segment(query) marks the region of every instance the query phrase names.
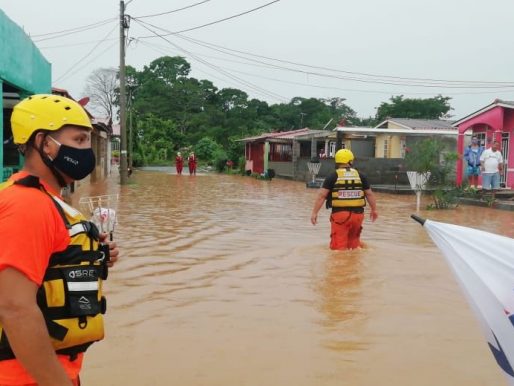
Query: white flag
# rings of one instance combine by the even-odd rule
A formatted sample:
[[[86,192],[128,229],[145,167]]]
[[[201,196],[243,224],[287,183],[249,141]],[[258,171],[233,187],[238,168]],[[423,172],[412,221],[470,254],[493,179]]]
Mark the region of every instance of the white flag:
[[[509,385],[514,386],[514,239],[482,231],[460,226],[425,220],[424,227],[432,239],[442,252],[453,271],[466,297],[481,325],[489,346],[498,364],[508,379]]]

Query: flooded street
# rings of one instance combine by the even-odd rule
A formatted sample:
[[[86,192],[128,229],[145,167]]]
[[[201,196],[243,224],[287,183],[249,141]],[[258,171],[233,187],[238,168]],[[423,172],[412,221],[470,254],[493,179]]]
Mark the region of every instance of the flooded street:
[[[329,251],[329,211],[321,209],[317,227],[310,224],[310,213],[317,189],[306,189],[303,183],[276,179],[270,182],[247,177],[220,175],[179,176],[164,172],[138,171],[131,177],[131,185],[121,187],[113,182],[79,190],[82,195],[120,192],[119,221],[115,236],[124,257],[111,272],[105,286],[108,296],[107,339],[89,349],[82,376],[84,385],[276,386],[350,385],[355,386],[385,385],[400,386],[500,385],[505,383],[474,318],[444,259],[421,226],[408,217],[415,211],[415,197],[377,193],[379,218],[373,225],[366,219],[362,238],[366,244],[366,249],[348,252]],[[514,217],[512,212],[467,206],[447,211],[421,211],[421,216],[440,221],[470,226],[514,237]]]

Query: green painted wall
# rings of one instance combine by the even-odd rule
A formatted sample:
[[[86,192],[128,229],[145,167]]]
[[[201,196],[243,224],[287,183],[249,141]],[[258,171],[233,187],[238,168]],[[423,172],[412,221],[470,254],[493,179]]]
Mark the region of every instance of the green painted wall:
[[[0,144],[4,143],[3,132],[3,95],[2,84],[8,84],[13,88],[17,90],[21,97],[28,95],[39,93],[51,93],[51,65],[41,53],[32,41],[29,36],[0,9]],[[4,156],[3,145],[0,145],[0,183],[4,178]]]
[[[2,10],[0,10],[0,78],[4,81],[28,94],[41,93],[51,93],[51,65],[44,57],[26,33],[21,28],[8,18]]]

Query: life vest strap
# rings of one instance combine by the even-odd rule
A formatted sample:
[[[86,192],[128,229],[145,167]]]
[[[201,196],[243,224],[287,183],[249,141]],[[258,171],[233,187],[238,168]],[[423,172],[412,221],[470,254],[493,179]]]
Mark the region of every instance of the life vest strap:
[[[39,177],[31,175],[28,175],[24,177],[15,181],[14,184],[23,186],[31,188],[35,188],[40,190],[49,196],[59,213],[64,222],[67,229],[71,228],[70,224],[62,208],[49,192],[48,193],[44,187],[40,182]]]
[[[50,319],[45,318],[46,325],[50,336],[55,339],[59,340],[60,341],[64,340],[65,337],[68,332],[68,328],[65,327],[57,323]]]

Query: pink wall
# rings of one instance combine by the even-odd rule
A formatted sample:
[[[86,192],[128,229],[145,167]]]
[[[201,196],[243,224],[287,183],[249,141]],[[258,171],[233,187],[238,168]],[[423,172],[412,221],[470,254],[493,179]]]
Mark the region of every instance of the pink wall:
[[[474,133],[487,132],[486,136],[487,140],[494,140],[501,141],[501,133],[505,132],[509,133],[509,142],[508,169],[514,169],[514,110],[499,106],[494,107],[494,108],[463,122],[458,126],[459,134],[457,145],[457,152],[462,155],[464,152],[464,133],[470,129]],[[464,177],[462,158],[457,161],[457,185],[462,184]],[[514,172],[508,172],[506,183],[506,187],[514,188]],[[489,147],[489,142],[486,146]]]
[[[507,169],[514,169],[514,110],[510,109],[506,109],[504,115],[504,123],[503,132],[509,132],[509,151],[507,163]],[[507,186],[514,188],[514,172],[507,172]]]
[[[485,124],[491,127],[496,130],[502,129],[503,125],[503,107],[497,106],[487,111],[464,122],[459,125],[459,133],[463,133],[469,129],[472,126],[479,124]]]

